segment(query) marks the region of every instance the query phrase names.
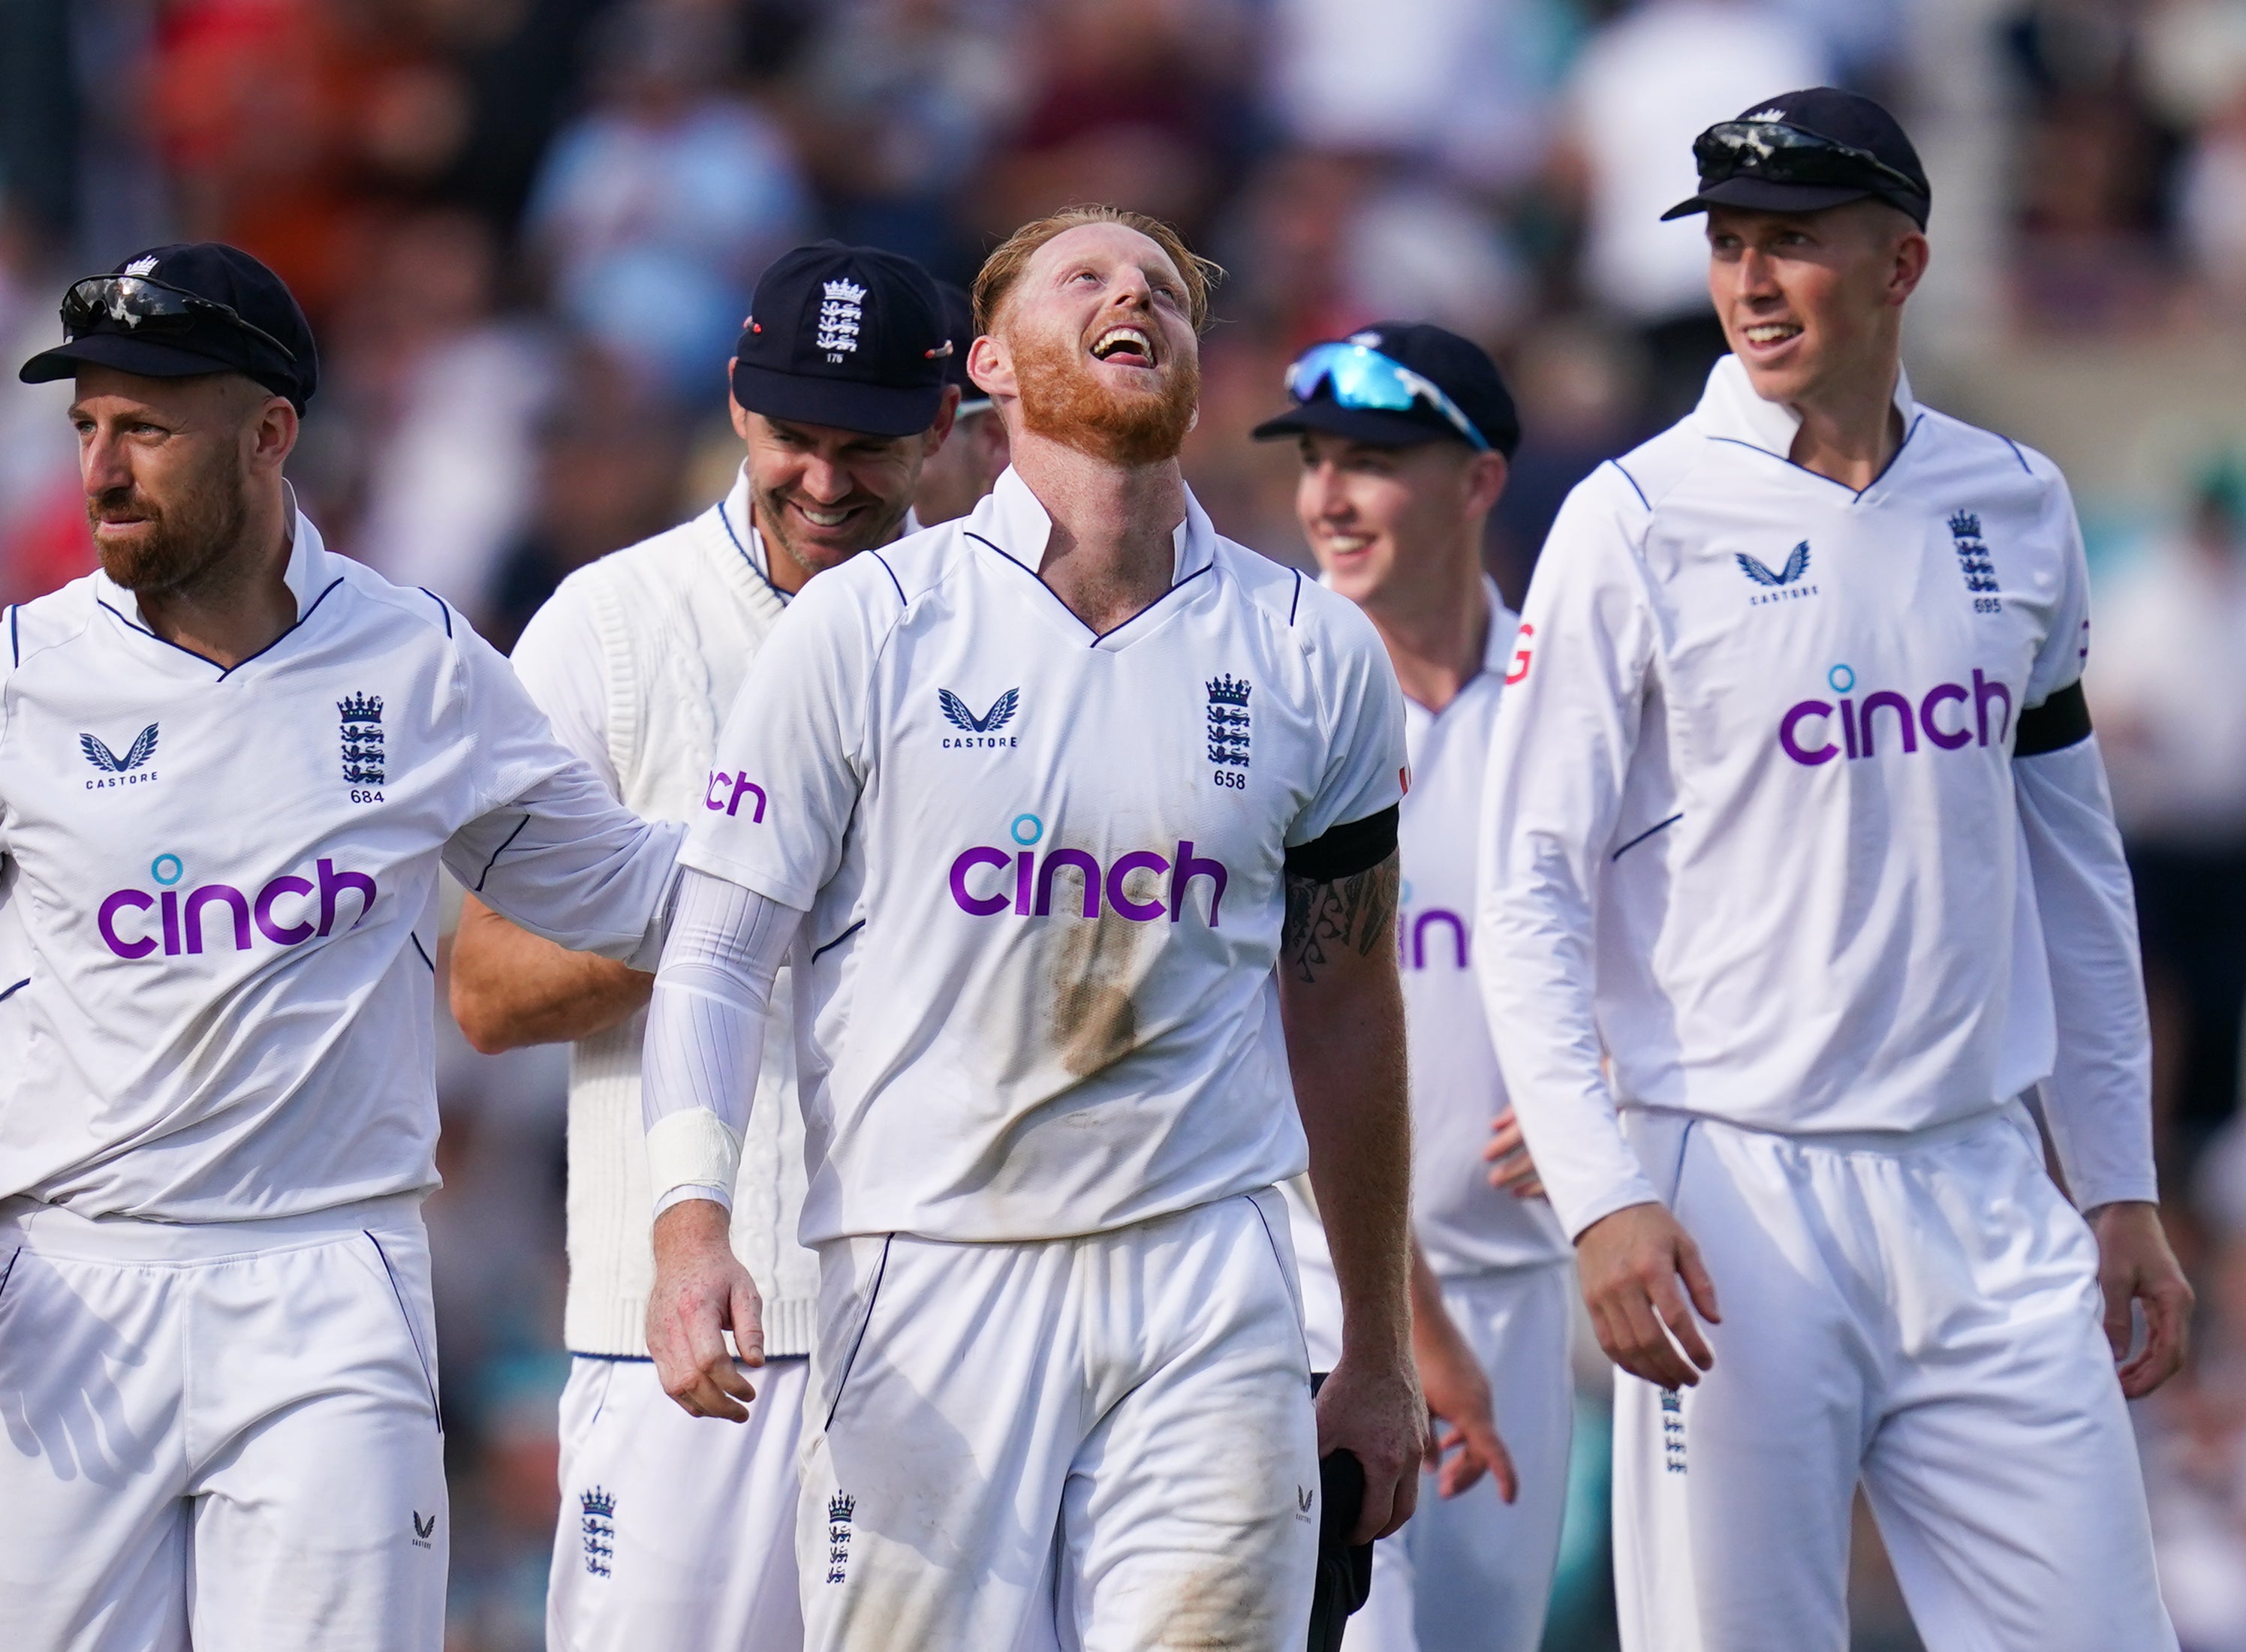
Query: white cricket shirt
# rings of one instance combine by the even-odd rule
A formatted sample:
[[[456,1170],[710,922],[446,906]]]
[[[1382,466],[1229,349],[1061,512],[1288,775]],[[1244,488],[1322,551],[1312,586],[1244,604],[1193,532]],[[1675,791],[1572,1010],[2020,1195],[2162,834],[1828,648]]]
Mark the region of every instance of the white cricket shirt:
[[[614,804],[585,765],[558,746],[502,659],[440,602],[330,553],[299,513],[286,575],[299,618],[268,649],[228,670],[146,630],[133,596],[97,573],[0,616],[0,1196],[25,1194],[85,1214],[187,1222],[278,1216],[434,1186],[432,893],[439,860],[513,921],[576,948],[651,962],[680,828],[647,826]]]
[[[1504,1073],[1555,1207],[1570,1234],[1654,1191],[1618,1130],[1613,1106],[1671,1109],[1783,1132],[1903,1132],[1987,1111],[2052,1073],[2056,1036],[2037,907],[2023,883],[2050,833],[2025,828],[2012,755],[2020,715],[2079,680],[2086,654],[2086,573],[2066,483],[2048,459],[1895,394],[1906,437],[1889,468],[1861,494],[1789,462],[1794,416],[1756,397],[1736,359],[1725,358],[1692,416],[1576,487],[1555,525],[1533,581],[1488,774],[1478,963]],[[2072,1097],[2069,1129],[2106,1136],[2077,1196],[2148,1196],[2150,1144],[2129,1048],[2141,1048],[2142,996],[2124,968],[2067,1014],[2113,1028],[2102,1093]],[[2084,773],[2074,842],[2094,879],[2120,877],[2121,910],[2052,937],[2061,947],[2134,950],[2119,855],[2091,743],[2025,763]]]
[[[949,1241],[1028,1241],[1106,1231],[1278,1182],[1308,1162],[1291,1092],[1273,975],[1283,919],[1284,852],[1398,803],[1405,759],[1399,690],[1371,624],[1344,600],[1219,536],[1189,500],[1170,592],[1120,628],[1095,636],[1038,577],[1052,522],[1026,485],[1010,469],[970,516],[856,558],[811,582],[773,630],[730,717],[683,862],[807,913],[793,953],[800,1078],[811,1166],[804,1241],[896,1230]]]
[[[1490,1186],[1482,1152],[1508,1101],[1472,966],[1480,808],[1497,709],[1514,655],[1515,615],[1486,579],[1491,617],[1483,668],[1439,714],[1406,697],[1404,710],[1412,785],[1400,810],[1399,844],[1403,879],[1398,924],[1413,1125],[1412,1227],[1433,1268],[1446,1277],[1547,1262],[1572,1254],[1547,1201],[1521,1200]]]

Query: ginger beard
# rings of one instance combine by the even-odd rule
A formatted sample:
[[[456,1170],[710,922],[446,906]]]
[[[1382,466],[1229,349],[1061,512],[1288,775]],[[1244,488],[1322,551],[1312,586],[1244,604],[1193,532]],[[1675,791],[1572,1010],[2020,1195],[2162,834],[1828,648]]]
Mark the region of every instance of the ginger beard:
[[[1016,337],[1011,346],[1023,424],[1027,431],[1110,463],[1128,467],[1152,466],[1176,458],[1198,411],[1198,361],[1189,355],[1177,357],[1160,375],[1156,389],[1136,394],[1113,390],[1084,365],[1079,345],[1040,335]]]
[[[238,456],[230,451],[222,454],[169,506],[158,506],[137,485],[107,489],[87,499],[86,513],[105,574],[118,586],[140,595],[168,595],[202,581],[242,538],[248,514],[246,477]],[[104,527],[112,523],[146,524],[142,532],[121,535],[105,535]]]

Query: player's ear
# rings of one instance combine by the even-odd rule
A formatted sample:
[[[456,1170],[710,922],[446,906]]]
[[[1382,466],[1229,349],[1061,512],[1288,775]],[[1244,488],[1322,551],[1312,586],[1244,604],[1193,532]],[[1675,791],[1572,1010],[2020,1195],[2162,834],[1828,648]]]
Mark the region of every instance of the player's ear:
[[[933,457],[939,452],[953,428],[962,395],[957,386],[946,384],[943,391],[936,417],[923,436],[922,453],[924,458]]]
[[[1502,495],[1509,479],[1509,462],[1503,454],[1493,450],[1474,452],[1467,460],[1466,479],[1468,512],[1473,514],[1480,514],[1492,509]]]
[[[737,434],[745,444],[752,439],[748,412],[736,399],[732,388],[734,371],[738,362],[738,357],[730,357],[725,367],[727,404],[732,424]]]
[[[1009,349],[995,334],[978,335],[970,348],[966,369],[970,380],[995,399],[1015,398],[1019,391]]]

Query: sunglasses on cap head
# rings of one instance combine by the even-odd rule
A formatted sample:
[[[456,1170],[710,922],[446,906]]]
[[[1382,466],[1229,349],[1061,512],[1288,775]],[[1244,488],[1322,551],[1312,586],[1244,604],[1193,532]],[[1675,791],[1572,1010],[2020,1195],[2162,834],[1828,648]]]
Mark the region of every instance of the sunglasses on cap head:
[[[1476,451],[1490,451],[1492,445],[1455,402],[1427,378],[1365,344],[1345,341],[1315,344],[1290,366],[1285,388],[1298,405],[1310,402],[1324,384],[1338,406],[1358,411],[1406,411],[1422,402],[1450,424]]]
[[[1863,149],[1782,122],[1736,120],[1719,123],[1704,131],[1694,141],[1693,151],[1703,190],[1740,175],[1780,184],[1847,187],[1875,187],[1883,192],[1898,191],[1916,201],[1924,200],[1924,187]]]
[[[278,339],[246,320],[230,306],[142,275],[105,275],[86,277],[73,283],[65,296],[60,313],[67,340],[73,341],[109,323],[135,335],[178,336],[194,331],[209,318],[228,325],[276,350],[293,366],[298,364],[294,352]]]

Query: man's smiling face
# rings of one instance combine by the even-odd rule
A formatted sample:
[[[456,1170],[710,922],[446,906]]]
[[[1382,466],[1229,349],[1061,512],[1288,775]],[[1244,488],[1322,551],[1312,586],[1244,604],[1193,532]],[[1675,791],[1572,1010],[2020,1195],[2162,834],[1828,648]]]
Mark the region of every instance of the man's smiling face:
[[[758,526],[773,555],[772,578],[785,588],[793,590],[810,577],[896,536],[915,494],[925,459],[939,445],[949,425],[949,408],[955,398],[947,397],[945,409],[929,432],[890,438],[823,425],[772,418],[734,406],[735,425],[746,441],[748,479]]]
[[[1707,211],[1711,296],[1732,350],[1763,398],[1793,405],[1814,396],[1819,387],[1885,359],[1898,310],[1925,267],[1925,239],[1904,214],[1882,201],[1862,201],[1811,213],[1776,213],[1714,205]]]
[[[1126,466],[1154,464],[1174,456],[1193,423],[1199,393],[1198,348],[1185,281],[1167,253],[1151,238],[1122,224],[1083,224],[1058,235],[1032,255],[994,322],[994,336],[1011,366],[1024,426],[1033,432]]]

